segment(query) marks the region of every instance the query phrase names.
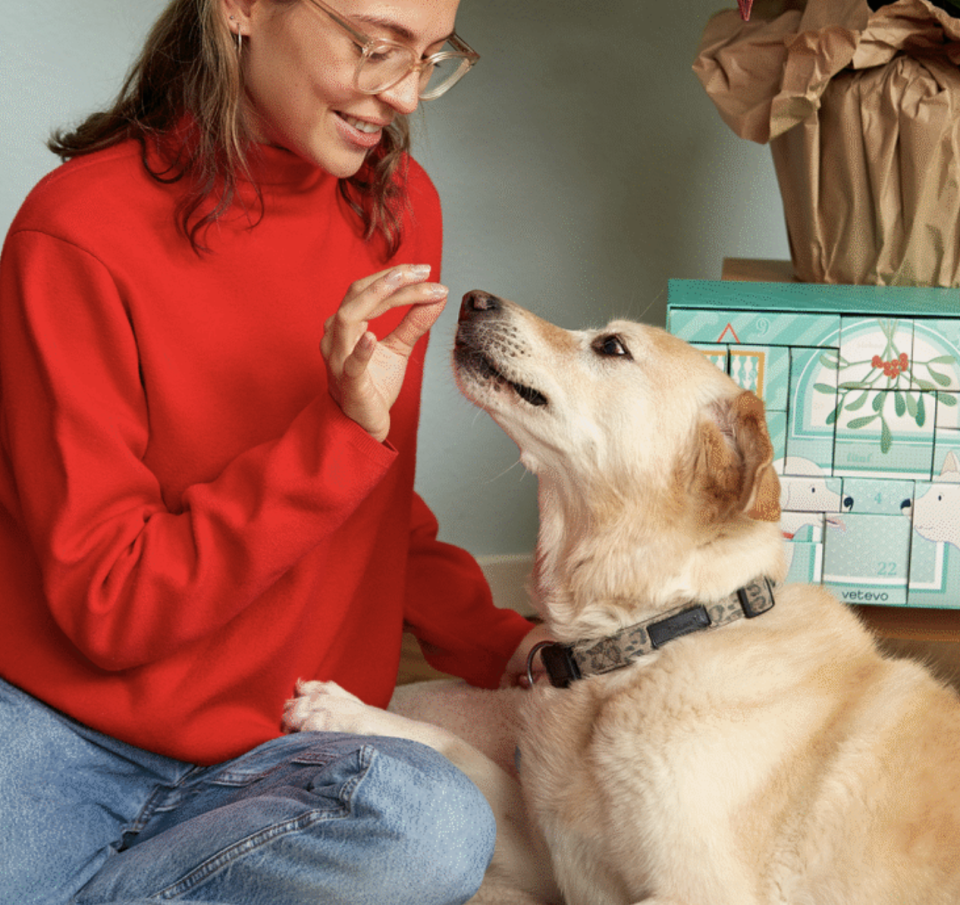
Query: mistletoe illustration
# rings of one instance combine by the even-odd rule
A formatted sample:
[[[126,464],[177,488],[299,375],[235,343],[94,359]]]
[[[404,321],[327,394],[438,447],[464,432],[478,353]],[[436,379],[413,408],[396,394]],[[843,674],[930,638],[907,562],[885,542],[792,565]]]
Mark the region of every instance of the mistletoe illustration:
[[[867,369],[863,379],[842,381],[836,387],[818,382],[814,387],[815,391],[832,395],[837,393],[837,405],[827,417],[827,425],[835,424],[843,411],[854,412],[867,409],[866,413],[850,420],[847,427],[852,430],[866,429],[879,421],[881,453],[886,454],[892,446],[893,436],[888,422],[886,409],[891,399],[897,419],[909,415],[919,427],[923,427],[927,418],[927,394],[949,386],[952,378],[940,370],[943,366],[956,365],[956,359],[951,355],[938,356],[924,362],[912,361],[908,353],[896,347],[897,320],[880,319],[878,323],[885,339],[884,350],[863,361],[848,361],[834,348],[820,355],[820,364],[832,370]],[[957,404],[956,396],[944,394],[940,397],[942,404],[953,406]]]

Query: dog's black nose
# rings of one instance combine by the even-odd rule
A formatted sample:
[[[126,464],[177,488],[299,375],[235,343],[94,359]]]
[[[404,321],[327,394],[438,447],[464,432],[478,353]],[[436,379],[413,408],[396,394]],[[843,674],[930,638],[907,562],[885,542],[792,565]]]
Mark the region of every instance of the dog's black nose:
[[[481,290],[474,290],[465,294],[462,300],[460,312],[461,318],[468,317],[479,314],[496,312],[502,309],[502,301],[495,296]]]

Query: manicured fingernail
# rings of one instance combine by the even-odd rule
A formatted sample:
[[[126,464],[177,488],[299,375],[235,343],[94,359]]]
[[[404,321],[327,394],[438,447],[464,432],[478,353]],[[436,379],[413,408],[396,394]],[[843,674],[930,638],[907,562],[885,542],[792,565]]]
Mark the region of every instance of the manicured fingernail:
[[[429,298],[434,299],[438,299],[445,298],[449,292],[448,288],[439,284],[434,284],[426,288],[426,293]]]
[[[416,265],[411,268],[411,275],[417,279],[425,279],[430,276],[431,269],[430,265]]]

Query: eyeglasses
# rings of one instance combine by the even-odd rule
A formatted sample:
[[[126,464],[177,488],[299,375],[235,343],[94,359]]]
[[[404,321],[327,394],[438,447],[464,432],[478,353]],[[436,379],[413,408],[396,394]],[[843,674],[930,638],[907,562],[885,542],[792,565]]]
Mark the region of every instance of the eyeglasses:
[[[387,39],[372,37],[360,31],[322,0],[306,0],[310,5],[330,18],[349,35],[361,52],[354,74],[354,86],[363,93],[373,95],[389,90],[413,72],[417,72],[419,80],[419,99],[432,100],[444,94],[466,74],[479,59],[479,54],[454,33],[448,38],[444,49],[423,59],[409,46]]]

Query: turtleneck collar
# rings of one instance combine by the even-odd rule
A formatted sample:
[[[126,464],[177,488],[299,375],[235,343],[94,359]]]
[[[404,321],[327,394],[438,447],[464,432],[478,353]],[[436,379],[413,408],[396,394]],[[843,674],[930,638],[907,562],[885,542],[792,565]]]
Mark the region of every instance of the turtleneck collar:
[[[255,144],[250,146],[247,157],[249,172],[249,179],[255,184],[268,191],[272,188],[282,188],[288,191],[305,191],[314,189],[321,183],[328,180],[336,182],[336,178],[314,164],[284,149],[264,144]]]
[[[252,184],[268,192],[273,188],[286,192],[296,192],[312,190],[325,181],[338,182],[335,177],[312,163],[282,148],[260,143],[251,143],[247,148],[247,165],[249,172],[240,176],[240,184]],[[196,143],[198,130],[194,118],[185,115],[176,127],[164,133],[154,134],[147,151],[151,171],[171,176],[177,171],[177,158],[188,148]]]

